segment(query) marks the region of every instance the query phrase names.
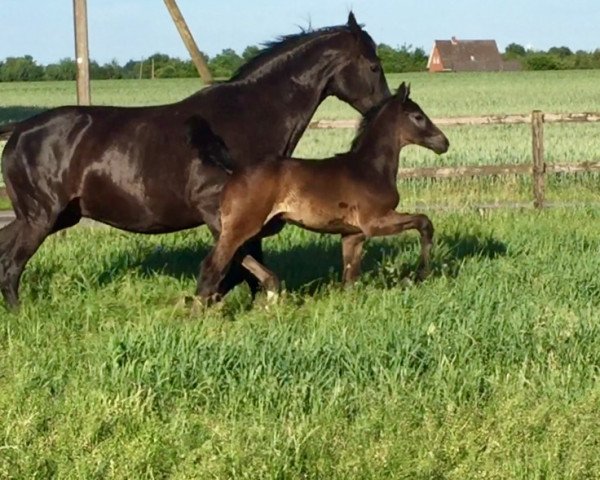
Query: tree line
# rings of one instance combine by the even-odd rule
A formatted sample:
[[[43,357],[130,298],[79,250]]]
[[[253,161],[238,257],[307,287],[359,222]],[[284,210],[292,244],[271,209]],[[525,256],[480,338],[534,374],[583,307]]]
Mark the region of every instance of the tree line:
[[[184,60],[161,53],[156,53],[142,60],[130,60],[122,65],[115,60],[101,65],[94,60],[90,60],[90,75],[92,79],[172,78],[181,78],[198,77],[197,71],[191,60]],[[0,82],[15,81],[74,80],[76,76],[76,64],[72,58],[65,58],[55,63],[40,65],[29,54],[21,57],[9,57],[0,62]],[[385,71],[389,73],[394,72],[419,71],[426,68],[427,57],[423,49],[406,46],[395,48],[382,44],[377,48]],[[203,54],[214,78],[228,78],[243,64],[262,51],[259,46],[249,46],[240,55],[234,49],[226,49],[213,57]]]
[[[122,65],[115,60],[101,65],[92,59],[90,63],[90,75],[92,79],[172,78],[186,78],[199,76],[191,60],[184,60],[164,54],[157,53],[143,60],[130,60]],[[567,47],[553,47],[546,51],[534,51],[512,42],[507,47],[503,57],[507,60],[518,60],[524,70],[591,69],[600,68],[600,48],[593,52],[579,51],[573,52]],[[76,79],[76,65],[73,59],[65,58],[55,63],[40,65],[29,55],[18,57],[9,57],[0,62],[0,82],[19,81],[68,80]],[[426,70],[428,56],[422,48],[405,45],[395,48],[385,44],[378,44],[377,51],[385,73],[400,73]],[[212,58],[205,55],[210,71],[215,78],[228,78],[243,64],[259,53],[261,49],[257,46],[248,46],[241,55],[232,49],[226,49]]]
[[[556,47],[552,47],[546,51],[527,49],[521,45],[516,43],[512,43],[507,46],[503,55],[505,60],[518,60],[524,70],[559,70],[582,69],[600,69],[600,48],[595,49],[592,53],[582,50],[578,50],[574,52],[566,46]]]

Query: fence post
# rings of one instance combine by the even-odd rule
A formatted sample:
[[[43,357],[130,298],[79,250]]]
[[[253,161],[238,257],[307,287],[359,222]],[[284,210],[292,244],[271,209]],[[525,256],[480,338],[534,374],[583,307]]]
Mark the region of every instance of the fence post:
[[[534,110],[531,115],[532,133],[533,177],[534,207],[540,209],[544,207],[545,185],[545,166],[544,157],[543,130],[544,114],[538,110]]]
[[[87,9],[86,0],[73,0],[74,20],[75,42],[76,57],[77,73],[76,78],[77,82],[77,101],[78,105],[91,105],[90,84],[89,61],[87,14]]]
[[[205,84],[211,84],[213,81],[212,75],[203,56],[200,52],[196,44],[184,18],[180,10],[177,5],[175,0],[164,0],[165,4],[190,55],[199,73],[200,77]]]

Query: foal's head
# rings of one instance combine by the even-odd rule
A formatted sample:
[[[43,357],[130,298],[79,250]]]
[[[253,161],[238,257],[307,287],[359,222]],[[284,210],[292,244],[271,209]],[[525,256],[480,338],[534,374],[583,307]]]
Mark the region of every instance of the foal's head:
[[[449,147],[449,141],[442,131],[437,127],[423,111],[418,104],[410,99],[410,86],[402,82],[392,100],[390,100],[390,106],[393,110],[396,121],[396,126],[395,130],[399,138],[400,146],[413,144],[425,147],[439,154],[445,153]]]

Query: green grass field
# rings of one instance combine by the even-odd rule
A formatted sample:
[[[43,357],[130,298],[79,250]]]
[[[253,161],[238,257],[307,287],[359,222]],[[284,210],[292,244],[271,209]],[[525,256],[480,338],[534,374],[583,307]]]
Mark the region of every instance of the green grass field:
[[[598,474],[600,331],[597,314],[600,301],[599,210],[552,210],[541,213],[530,211],[432,214],[438,232],[433,277],[417,286],[406,275],[416,264],[418,242],[415,235],[369,243],[363,281],[345,292],[339,288],[339,240],[288,227],[279,238],[266,241],[268,261],[284,278],[289,294],[277,305],[265,308],[262,298],[252,307],[247,290],[239,289],[222,307],[195,317],[177,301],[193,290],[197,265],[211,243],[205,231],[149,237],[102,229],[79,229],[49,240],[31,263],[23,280],[23,308],[19,314],[6,314],[0,324],[0,433],[0,477],[7,478],[428,478],[595,478]]]
[[[414,73],[388,76],[388,83],[395,89],[401,80],[412,82],[412,96],[430,116],[447,116],[524,113],[537,109],[547,112],[571,112],[600,111],[600,71],[515,72],[476,74],[442,74]],[[409,147],[402,152],[401,166],[468,165],[530,162],[531,138],[529,125],[510,126],[448,127],[443,128],[451,142],[451,150],[441,157],[419,147]],[[405,205],[440,203],[451,206],[531,199],[530,188],[519,186],[531,180],[522,178],[507,178],[499,180],[485,179],[444,182],[442,189],[428,181],[405,182],[402,192]],[[100,81],[92,82],[92,97],[95,104],[134,105],[162,104],[179,100],[195,92],[201,85],[198,79],[156,80]],[[74,82],[28,82],[24,83],[0,83],[0,122],[20,119],[44,108],[73,103],[75,98]],[[598,124],[548,124],[545,129],[546,162],[576,163],[586,161],[600,161],[600,139]],[[313,131],[305,133],[295,153],[299,157],[316,158],[332,155],[348,149],[354,134],[353,130]],[[549,200],[600,201],[600,185],[594,177],[586,177],[581,189],[581,177],[560,178],[560,188],[549,187]],[[315,119],[345,119],[359,116],[351,108],[334,99],[327,99],[315,114]],[[448,191],[448,199],[439,198],[439,191]]]
[[[220,307],[196,314],[182,304],[183,297],[193,292],[198,265],[212,243],[206,229],[156,236],[133,235],[107,228],[78,227],[47,241],[29,264],[22,281],[22,308],[17,314],[0,310],[0,478],[79,478],[466,479],[588,479],[600,477],[600,234],[600,209],[593,207],[497,210],[471,208],[479,203],[531,200],[531,179],[524,176],[472,180],[400,181],[403,209],[419,208],[429,214],[437,229],[432,276],[420,285],[410,279],[418,257],[418,237],[411,234],[368,243],[362,281],[346,291],[340,287],[340,239],[287,227],[279,236],[265,241],[266,261],[285,281],[286,293],[275,306],[260,296],[253,305],[247,288],[239,287]],[[480,75],[402,75],[412,82],[414,99],[432,116],[526,112],[536,108],[551,112],[600,111],[600,72],[524,72]],[[412,146],[403,152],[401,163],[406,166],[529,162],[530,136],[527,126],[447,127],[452,149],[442,157]],[[92,96],[97,103],[146,104],[178,100],[198,88],[194,80],[95,82]],[[600,161],[600,125],[546,125],[546,153],[548,162]],[[0,84],[0,122],[38,109],[72,102],[73,84]],[[600,202],[600,175],[562,175],[548,178],[549,200]],[[298,156],[319,157],[347,149],[352,131],[309,131],[297,149]],[[327,101],[317,113],[318,118],[351,118],[354,114],[339,102]],[[452,206],[454,211],[434,210],[431,205]],[[394,87],[400,77],[389,78]]]

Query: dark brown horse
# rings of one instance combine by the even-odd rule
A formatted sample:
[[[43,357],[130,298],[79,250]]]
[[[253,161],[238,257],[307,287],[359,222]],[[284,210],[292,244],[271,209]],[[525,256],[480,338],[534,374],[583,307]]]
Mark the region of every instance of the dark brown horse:
[[[446,152],[449,146],[448,140],[409,96],[409,88],[402,82],[396,94],[369,112],[365,117],[349,152],[319,161],[272,157],[253,168],[235,170],[222,191],[221,204],[221,232],[215,246],[202,263],[199,295],[205,300],[214,301],[220,298],[219,286],[240,246],[249,239],[261,234],[266,225],[270,231],[279,223],[289,222],[306,229],[322,233],[341,234],[343,250],[343,281],[350,284],[359,277],[362,246],[367,238],[397,234],[409,229],[417,229],[421,236],[421,247],[419,277],[423,278],[428,274],[430,253],[434,228],[428,217],[422,214],[399,213],[395,211],[399,201],[396,181],[400,149],[409,144],[421,145],[439,154]],[[192,132],[194,143],[200,148],[205,144],[206,157],[216,163],[228,164],[227,151],[223,142],[211,133],[209,125],[199,118],[191,128],[205,130]],[[261,281],[269,293],[276,293],[280,283],[275,275],[250,255],[237,259]]]
[[[271,45],[237,72],[230,81],[207,88],[177,103],[161,106],[133,108],[107,107],[59,107],[17,124],[3,151],[2,171],[17,219],[0,231],[0,289],[9,306],[17,306],[19,280],[26,263],[49,234],[74,225],[84,216],[127,231],[146,233],[165,233],[207,224],[215,235],[219,230],[218,204],[220,191],[227,178],[226,172],[201,158],[186,137],[185,121],[195,114],[206,118],[227,144],[233,156],[232,168],[253,166],[269,155],[290,156],[317,107],[327,96],[334,95],[363,113],[390,94],[372,40],[350,13],[347,24],[289,36]],[[221,285],[225,292],[240,280],[241,269],[234,270]],[[259,241],[246,248],[259,261],[262,254]]]

